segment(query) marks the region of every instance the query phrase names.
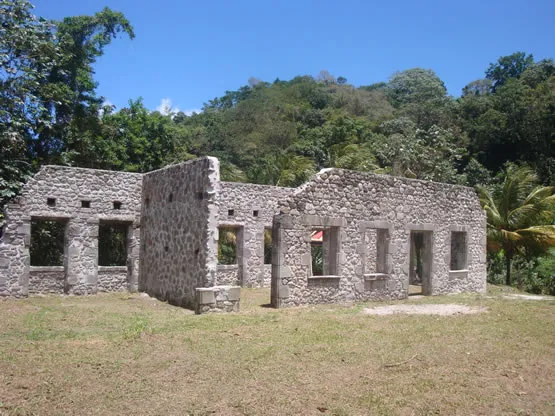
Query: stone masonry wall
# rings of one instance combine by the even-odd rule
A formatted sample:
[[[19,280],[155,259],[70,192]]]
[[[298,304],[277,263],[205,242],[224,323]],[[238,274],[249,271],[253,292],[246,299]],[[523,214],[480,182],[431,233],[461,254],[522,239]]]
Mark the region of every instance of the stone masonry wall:
[[[219,185],[219,161],[211,157],[205,157],[145,174],[143,182],[142,204],[141,245],[139,290],[176,305],[196,309],[196,288],[215,286],[217,262],[217,215],[216,196]]]
[[[265,278],[264,253],[264,229],[272,227],[273,216],[279,212],[279,202],[284,200],[294,189],[288,188],[243,183],[221,182],[218,195],[219,219],[218,226],[242,227],[242,232],[237,244],[243,246],[238,248],[239,255],[237,259],[239,268],[218,267],[218,284],[230,284],[234,280],[243,287],[264,287],[269,285],[269,279]]]
[[[54,287],[47,282],[52,280],[47,273],[30,265],[30,256],[29,252],[31,229],[31,220],[38,219],[63,221],[66,225],[63,274],[63,291],[67,293],[80,294],[95,293],[98,289],[98,227],[100,221],[111,221],[128,223],[131,231],[128,236],[128,274],[127,283],[130,290],[136,289],[137,284],[139,247],[137,230],[140,223],[140,200],[142,181],[142,174],[55,166],[44,166],[23,188],[20,196],[16,198],[8,205],[3,235],[0,241],[0,296],[24,296],[30,293],[52,292],[61,288],[58,278]],[[82,201],[89,201],[89,207],[83,207]],[[114,202],[120,203],[117,210],[114,206]],[[45,282],[40,281],[42,275]]]
[[[431,232],[432,250],[431,276],[424,293],[433,295],[462,292],[484,292],[486,283],[486,218],[474,190],[466,187],[335,169],[320,172],[280,204],[280,214],[274,218],[274,247],[272,265],[272,304],[276,307],[315,303],[332,303],[376,299],[402,299],[408,296],[410,256],[410,231]],[[312,229],[331,227],[337,232],[335,239],[323,245],[338,245],[334,258],[336,273],[326,276],[311,276],[311,260],[310,245]],[[450,271],[451,234],[454,230],[467,232],[467,269],[458,271]],[[380,229],[386,263],[384,273],[375,273],[375,261],[368,258],[377,255],[376,238],[364,238],[368,230]]]
[[[28,294],[63,294],[65,286],[65,271],[63,266],[44,266],[40,267],[33,267],[29,274]]]
[[[128,290],[127,279],[127,266],[99,266],[98,271],[98,292],[111,292],[124,291]]]
[[[241,284],[239,279],[240,271],[239,265],[235,264],[231,265],[223,265],[219,264],[217,268],[217,281],[219,285],[230,285],[237,286]]]

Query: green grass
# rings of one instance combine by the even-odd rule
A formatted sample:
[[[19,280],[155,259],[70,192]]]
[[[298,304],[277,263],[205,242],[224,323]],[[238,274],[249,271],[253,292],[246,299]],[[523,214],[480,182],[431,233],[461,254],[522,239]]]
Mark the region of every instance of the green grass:
[[[432,316],[370,316],[362,313],[362,308],[377,304],[327,305],[280,310],[261,307],[269,301],[269,290],[242,289],[241,313],[195,316],[191,312],[138,295],[114,294],[85,297],[43,297],[0,301],[0,414],[81,415],[105,414],[178,415],[380,415],[555,414],[555,301],[504,300],[502,288],[492,288],[488,297],[473,295],[429,297],[406,301],[412,303],[459,303],[487,307],[489,311],[483,314],[446,317]]]

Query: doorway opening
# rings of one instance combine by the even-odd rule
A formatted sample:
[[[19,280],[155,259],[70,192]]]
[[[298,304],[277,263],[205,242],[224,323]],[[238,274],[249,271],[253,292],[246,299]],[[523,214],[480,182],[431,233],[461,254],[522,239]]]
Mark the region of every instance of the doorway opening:
[[[431,282],[433,255],[432,250],[433,244],[432,231],[411,231],[410,236],[410,253],[409,276],[409,286],[408,295],[431,295]]]

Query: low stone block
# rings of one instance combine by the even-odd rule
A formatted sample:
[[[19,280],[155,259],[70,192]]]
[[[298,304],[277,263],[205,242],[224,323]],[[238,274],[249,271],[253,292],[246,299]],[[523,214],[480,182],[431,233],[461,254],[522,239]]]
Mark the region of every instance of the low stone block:
[[[196,288],[197,300],[197,301],[200,305],[213,304],[217,301],[215,296],[214,289],[212,288]]]
[[[240,300],[241,288],[239,287],[232,287],[228,289],[228,300],[231,301],[238,301]]]

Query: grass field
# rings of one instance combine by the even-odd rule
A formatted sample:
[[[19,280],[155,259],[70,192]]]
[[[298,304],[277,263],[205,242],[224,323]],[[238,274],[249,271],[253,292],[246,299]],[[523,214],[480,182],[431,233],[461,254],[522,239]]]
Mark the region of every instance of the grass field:
[[[495,287],[490,297],[470,296],[433,297],[405,301],[411,303],[457,303],[488,307],[488,313],[445,317],[433,316],[370,316],[362,313],[363,308],[383,303],[310,307],[276,310],[261,306],[268,303],[269,290],[242,290],[242,312],[235,314],[194,316],[191,312],[140,295],[114,294],[85,297],[66,297],[56,296],[0,301],[0,415],[91,415],[95,414],[160,415],[493,415],[501,414],[555,415],[555,301],[505,300]]]

